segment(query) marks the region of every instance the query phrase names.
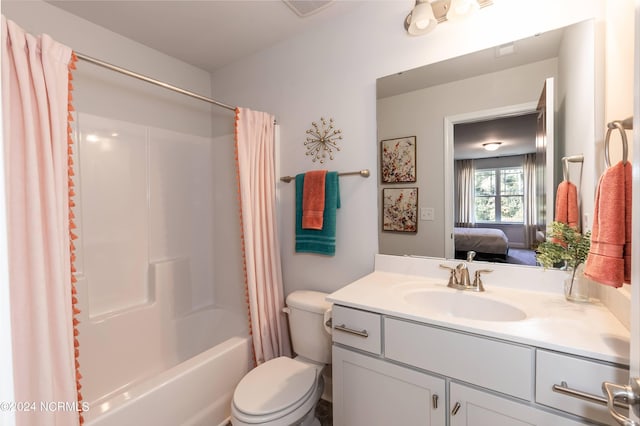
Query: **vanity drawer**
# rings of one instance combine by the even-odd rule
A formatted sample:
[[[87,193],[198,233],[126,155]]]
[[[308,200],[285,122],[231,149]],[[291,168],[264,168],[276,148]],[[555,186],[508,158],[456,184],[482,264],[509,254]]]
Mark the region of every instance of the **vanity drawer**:
[[[499,341],[484,337],[439,328],[392,318],[384,318],[385,338],[385,357],[429,371],[500,392],[529,401],[533,399],[533,362],[534,350],[528,347]]]
[[[536,402],[541,404],[607,424],[616,425],[615,421],[609,414],[606,406],[553,390],[553,386],[556,385],[593,395],[605,399],[601,389],[603,380],[623,385],[629,382],[629,373],[628,369],[591,360],[543,350],[537,350],[536,361]],[[627,410],[617,407],[620,412],[627,416]]]
[[[379,314],[359,310],[336,305],[334,305],[332,312],[333,342],[350,346],[368,352],[376,354],[381,354],[381,318]]]

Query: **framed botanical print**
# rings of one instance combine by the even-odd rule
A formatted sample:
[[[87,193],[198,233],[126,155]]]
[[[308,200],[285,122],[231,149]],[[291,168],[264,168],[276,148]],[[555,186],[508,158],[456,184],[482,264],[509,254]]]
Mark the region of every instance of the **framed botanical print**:
[[[393,183],[416,182],[416,137],[413,136],[384,140],[381,141],[381,171],[382,183]]]
[[[417,217],[418,195],[418,187],[411,188],[383,188],[382,200],[383,220],[382,231],[413,232],[417,232]]]

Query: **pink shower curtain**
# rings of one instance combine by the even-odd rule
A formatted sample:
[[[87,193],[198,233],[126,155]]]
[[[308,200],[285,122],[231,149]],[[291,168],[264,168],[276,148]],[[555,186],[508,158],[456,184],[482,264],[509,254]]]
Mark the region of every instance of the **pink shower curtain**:
[[[282,311],[284,301],[279,244],[277,238],[275,192],[274,133],[274,117],[268,114],[239,107],[236,111],[236,149],[238,178],[247,299],[255,357],[258,364],[279,356],[291,354],[286,320]]]
[[[70,225],[67,126],[69,83],[69,64],[72,53],[71,49],[54,41],[49,36],[34,37],[2,16],[2,74],[3,138],[7,186],[10,298],[15,402],[30,403],[15,412],[17,425],[77,425],[79,420],[74,353],[74,334],[71,277]]]

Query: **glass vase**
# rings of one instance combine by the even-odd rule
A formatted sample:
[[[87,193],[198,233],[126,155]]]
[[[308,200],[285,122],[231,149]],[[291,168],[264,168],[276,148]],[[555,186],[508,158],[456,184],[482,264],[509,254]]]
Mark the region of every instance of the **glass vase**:
[[[572,268],[567,268],[567,277],[564,281],[564,293],[567,300],[574,302],[589,302],[589,281],[584,277],[583,270],[583,264],[580,264],[575,271],[575,275]]]

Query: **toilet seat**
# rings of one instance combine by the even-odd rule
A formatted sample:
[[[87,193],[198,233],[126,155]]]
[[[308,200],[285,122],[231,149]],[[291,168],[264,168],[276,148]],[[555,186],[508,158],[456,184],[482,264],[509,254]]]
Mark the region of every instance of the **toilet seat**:
[[[249,424],[264,424],[288,417],[301,417],[315,405],[324,385],[317,382],[322,380],[319,368],[310,364],[286,357],[279,357],[262,364],[251,371],[243,378],[236,388],[233,398],[232,410],[236,423]],[[299,409],[302,413],[296,413]]]

